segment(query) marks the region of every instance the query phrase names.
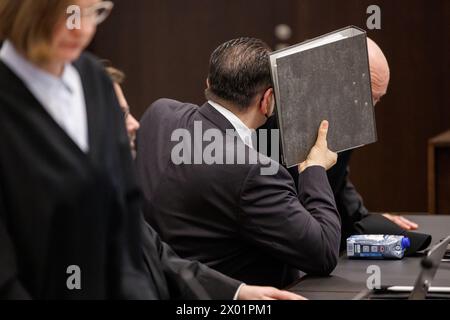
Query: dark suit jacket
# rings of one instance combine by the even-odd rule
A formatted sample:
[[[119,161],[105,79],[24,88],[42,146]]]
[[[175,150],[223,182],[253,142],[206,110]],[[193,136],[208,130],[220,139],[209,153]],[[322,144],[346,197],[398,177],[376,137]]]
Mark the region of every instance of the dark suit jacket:
[[[232,149],[243,147],[248,158],[258,156],[257,151],[246,146],[238,138],[227,142],[225,130],[233,128],[230,122],[211,106],[207,104],[200,108],[195,105],[164,99],[154,103],[142,118],[139,135],[137,165],[145,198],[144,209],[145,217],[161,236],[182,257],[200,261],[225,274],[251,284],[285,286],[298,277],[298,269],[311,274],[328,275],[337,264],[340,235],[340,222],[332,192],[324,169],[319,167],[310,168],[300,175],[298,193],[289,174],[282,166],[274,176],[261,175],[262,162],[250,164],[176,165],[171,158],[172,149],[180,143],[171,139],[174,130],[184,128],[189,136],[196,137],[193,126],[201,124],[204,132],[209,129],[218,129],[225,147]],[[209,145],[205,141],[200,148]]]
[[[239,283],[197,264],[179,259],[167,246],[160,242],[153,230],[147,228],[143,223],[140,207],[141,195],[137,185],[122,113],[118,104],[111,81],[95,58],[85,54],[74,64],[81,76],[86,102],[90,149],[89,153],[84,154],[50,116],[21,81],[5,64],[0,61],[0,299],[123,299],[194,298],[194,294],[186,288],[190,286],[176,271],[188,269],[203,282],[208,281],[217,289],[209,288],[209,296],[232,299]],[[66,284],[68,277],[67,268],[73,264],[81,268],[81,290],[69,290]]]
[[[350,170],[349,165],[351,158],[352,150],[339,153],[336,165],[327,172],[328,179],[332,189],[341,218],[342,224],[341,249],[347,248],[345,244],[348,237],[357,233],[355,229],[355,223],[361,220],[369,215],[369,211],[365,207],[362,198],[350,180],[349,175]],[[265,129],[269,130],[278,128],[276,120],[276,116],[272,116],[261,129]],[[288,170],[295,182],[298,180],[298,171],[295,167]]]
[[[142,217],[142,225],[144,229],[143,249],[145,266],[150,278],[149,284],[151,293],[155,299],[171,300],[175,299],[192,300],[200,299],[231,300],[234,296],[242,283],[226,276],[198,262],[180,258],[166,243],[162,242],[159,236],[154,229],[149,226]]]

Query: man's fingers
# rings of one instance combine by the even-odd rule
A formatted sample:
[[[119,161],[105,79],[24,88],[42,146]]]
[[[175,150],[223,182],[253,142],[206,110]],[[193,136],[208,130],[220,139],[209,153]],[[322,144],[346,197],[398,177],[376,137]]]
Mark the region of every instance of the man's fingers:
[[[389,214],[384,214],[383,216],[390,220],[402,228],[406,230],[414,230],[418,229],[419,225],[401,216],[397,216]]]
[[[318,137],[316,143],[318,145],[327,145],[327,137],[329,125],[329,122],[325,120],[321,123],[318,133]]]
[[[403,220],[399,217],[395,217],[391,220],[395,223],[402,228],[406,230],[410,230],[411,228],[412,227],[408,224],[402,221]]]
[[[269,298],[272,298],[276,300],[306,300],[305,298],[299,295],[286,291],[278,290],[274,290]]]
[[[418,229],[419,225],[403,217],[399,217],[399,218],[403,223],[407,224],[410,228],[414,230]]]
[[[399,219],[395,219],[394,222],[398,225],[405,230],[411,230],[411,229],[410,225],[407,224],[403,222]]]
[[[272,301],[279,300],[281,299],[277,299],[267,296],[265,296],[261,299],[264,301]]]

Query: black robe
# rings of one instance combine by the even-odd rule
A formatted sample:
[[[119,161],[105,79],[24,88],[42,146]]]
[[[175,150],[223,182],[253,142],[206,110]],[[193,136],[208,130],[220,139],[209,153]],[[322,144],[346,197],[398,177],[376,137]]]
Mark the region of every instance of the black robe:
[[[0,298],[17,299],[35,298],[40,299],[149,299],[194,298],[189,283],[179,275],[181,270],[190,270],[212,298],[231,299],[239,285],[237,281],[227,278],[196,263],[178,259],[165,244],[161,243],[156,233],[142,222],[140,211],[140,192],[136,182],[123,116],[117,101],[111,81],[95,58],[85,54],[74,65],[80,74],[85,94],[88,124],[89,152],[84,154],[79,148],[45,110],[21,81],[4,63],[0,61]],[[67,271],[70,266],[78,266],[81,271],[81,290],[70,290],[66,282],[73,273]]]

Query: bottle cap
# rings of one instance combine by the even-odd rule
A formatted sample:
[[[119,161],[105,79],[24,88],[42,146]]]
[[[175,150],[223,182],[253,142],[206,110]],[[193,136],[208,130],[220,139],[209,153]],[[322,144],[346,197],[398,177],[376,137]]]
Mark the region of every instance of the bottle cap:
[[[403,237],[402,241],[401,244],[402,242],[402,247],[405,249],[409,248],[411,246],[410,239],[407,237]]]

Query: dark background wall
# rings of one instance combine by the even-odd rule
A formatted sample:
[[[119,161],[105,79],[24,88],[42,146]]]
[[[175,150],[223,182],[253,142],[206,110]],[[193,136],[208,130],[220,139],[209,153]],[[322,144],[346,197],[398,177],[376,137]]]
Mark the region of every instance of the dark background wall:
[[[288,43],[293,44],[348,25],[355,25],[366,29],[366,10],[369,5],[376,4],[380,6],[382,15],[382,30],[368,30],[368,35],[377,42],[384,51],[391,65],[391,84],[388,94],[376,107],[379,143],[356,150],[352,162],[352,180],[364,198],[368,208],[375,211],[427,211],[427,139],[450,128],[450,57],[450,0],[386,0],[382,1],[350,0],[134,0],[116,0],[113,14],[100,28],[91,49],[99,56],[110,60],[129,75],[124,88],[133,111],[139,118],[151,102],[160,97],[169,97],[189,102],[202,103],[209,56],[213,49],[224,41],[241,36],[259,37],[275,48],[279,41],[275,36],[274,29],[279,24],[288,24],[294,32]]]

